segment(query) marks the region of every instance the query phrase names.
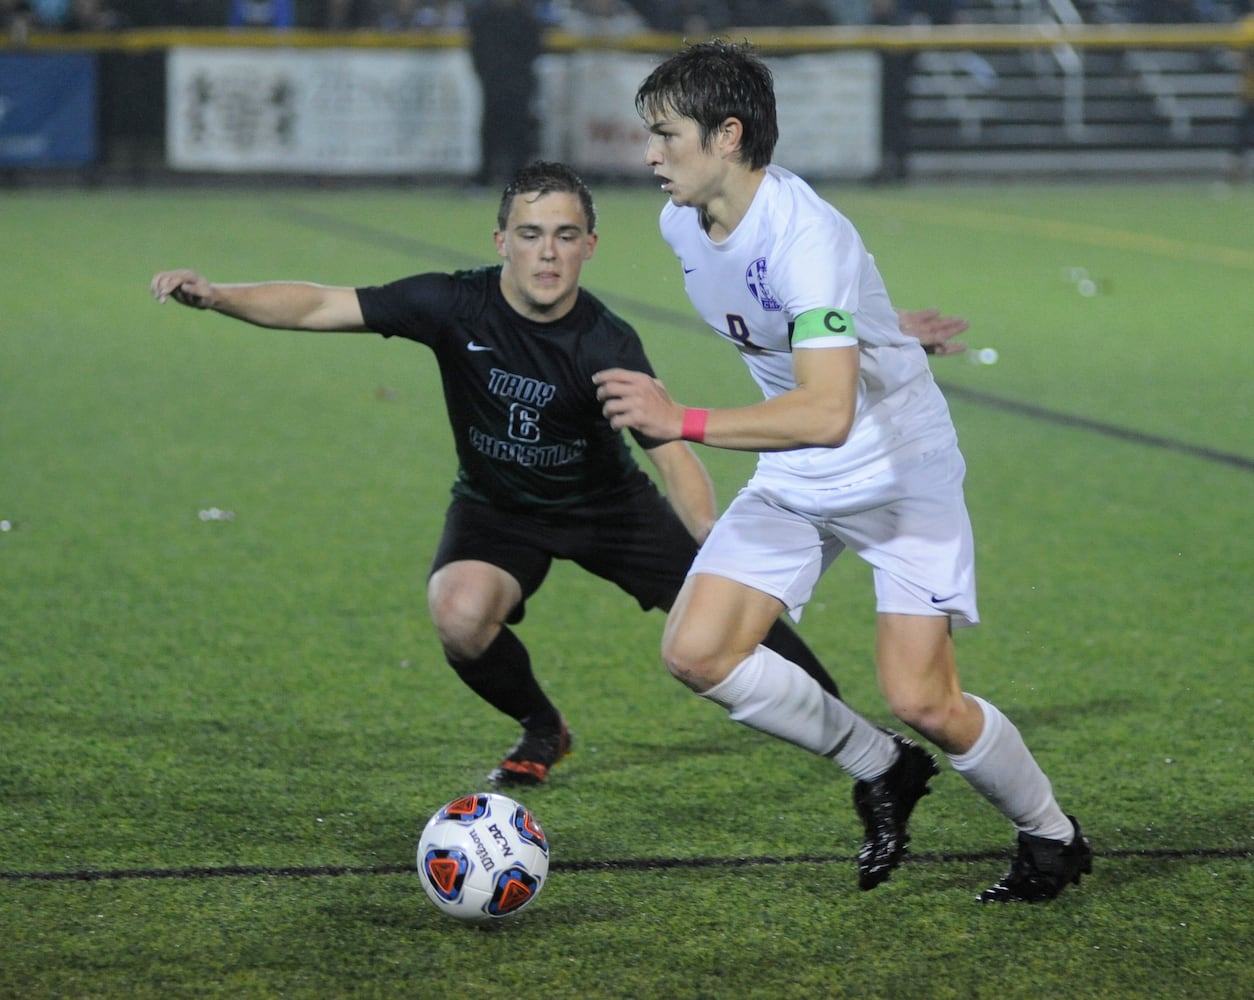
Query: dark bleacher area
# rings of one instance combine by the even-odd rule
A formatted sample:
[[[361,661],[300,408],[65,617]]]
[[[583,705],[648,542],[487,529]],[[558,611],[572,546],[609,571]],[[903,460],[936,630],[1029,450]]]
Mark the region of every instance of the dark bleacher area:
[[[1031,50],[927,51],[915,57],[909,88],[910,145],[913,152],[1068,150],[1177,150],[1227,148],[1233,140],[1239,103],[1239,57],[1234,51],[1218,49],[1092,49],[1061,45]],[[969,0],[962,19],[970,24],[1055,23],[1124,24],[1145,23],[1157,13],[1125,0],[1061,0],[1050,3],[1019,3],[1008,0]],[[1190,9],[1191,20],[1233,21],[1235,9],[1215,4],[1204,10]]]

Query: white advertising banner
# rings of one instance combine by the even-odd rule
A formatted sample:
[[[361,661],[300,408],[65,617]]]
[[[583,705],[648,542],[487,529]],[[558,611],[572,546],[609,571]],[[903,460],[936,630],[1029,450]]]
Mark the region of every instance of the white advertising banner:
[[[658,56],[613,52],[584,52],[565,57],[548,56],[542,61],[541,86],[546,157],[561,159],[590,174],[620,178],[648,178],[649,171],[644,161],[647,133],[633,105],[638,85],[659,62]]]
[[[240,172],[303,172],[321,174],[417,174],[470,176],[479,168],[480,89],[466,50],[346,50],[174,48],[169,52],[166,139],[169,164],[177,169]],[[880,164],[880,58],[872,52],[833,52],[769,58],[775,76],[781,135],[775,161],[809,178],[860,177],[872,175]],[[645,131],[633,105],[638,84],[664,56],[612,51],[548,54],[539,61],[538,150],[546,158],[562,160],[595,177],[645,178]]]
[[[775,78],[780,133],[775,162],[807,177],[863,177],[873,175],[880,167],[880,58],[870,52],[831,52],[767,58]],[[546,56],[541,64],[541,110],[545,156],[565,160],[590,173],[620,177],[648,176],[644,155],[647,135],[633,105],[637,87],[664,56],[613,52],[583,52],[568,57]]]
[[[481,103],[478,85],[465,50],[414,51],[301,50],[174,48],[168,55],[166,155],[174,168],[213,171],[292,171],[324,174],[471,173],[478,168]]]

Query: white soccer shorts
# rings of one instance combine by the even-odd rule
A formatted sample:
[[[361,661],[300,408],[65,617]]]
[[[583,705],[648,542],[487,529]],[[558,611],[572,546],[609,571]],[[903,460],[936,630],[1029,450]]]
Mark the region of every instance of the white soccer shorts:
[[[754,480],[741,490],[703,544],[689,572],[718,575],[772,595],[786,606],[791,617],[798,621],[823,572],[848,548],[872,565],[878,612],[949,617],[956,628],[978,624],[973,536],[962,488],[965,465],[957,448],[946,448],[852,485],[836,489],[767,486]]]

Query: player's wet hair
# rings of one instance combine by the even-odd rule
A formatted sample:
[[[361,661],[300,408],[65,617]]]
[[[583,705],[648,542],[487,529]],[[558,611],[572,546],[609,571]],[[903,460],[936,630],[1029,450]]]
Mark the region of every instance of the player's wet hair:
[[[534,194],[538,196],[554,193],[570,193],[578,196],[586,218],[588,233],[595,232],[597,219],[595,206],[591,192],[579,175],[566,164],[546,161],[535,161],[517,172],[504,189],[498,211],[497,223],[500,230],[506,230],[514,197],[524,194]]]
[[[744,126],[740,157],[752,169],[761,169],[770,163],[779,136],[773,75],[748,42],[735,43],[723,38],[688,46],[662,63],[646,78],[637,91],[634,105],[642,118],[676,114],[694,120],[699,126],[703,148],[708,148],[712,137],[727,118],[734,117]]]

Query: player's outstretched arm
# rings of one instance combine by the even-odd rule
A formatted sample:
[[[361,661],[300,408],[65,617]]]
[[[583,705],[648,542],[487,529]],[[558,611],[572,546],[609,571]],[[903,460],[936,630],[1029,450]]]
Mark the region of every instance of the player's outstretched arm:
[[[968,348],[965,343],[951,341],[954,337],[970,328],[966,318],[943,316],[937,308],[911,311],[897,310],[901,332],[919,340],[928,354],[950,355],[964,352]]]
[[[153,277],[150,287],[153,296],[160,304],[170,299],[189,307],[210,310],[263,327],[317,331],[357,331],[366,329],[355,289],[304,282],[270,282],[247,284],[216,284],[189,268],[160,272]]]

